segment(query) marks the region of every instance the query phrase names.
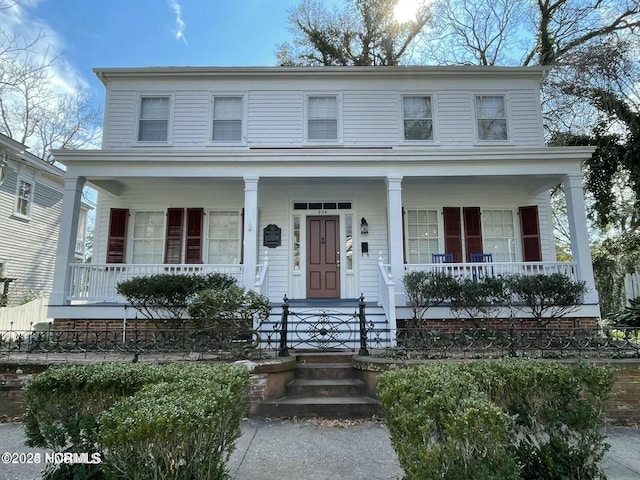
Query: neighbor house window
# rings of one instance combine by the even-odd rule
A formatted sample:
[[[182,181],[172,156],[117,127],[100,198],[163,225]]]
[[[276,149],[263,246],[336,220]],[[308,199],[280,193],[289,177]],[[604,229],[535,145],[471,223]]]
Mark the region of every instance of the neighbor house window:
[[[514,215],[512,210],[482,210],[482,221],[483,243],[484,253],[491,253],[494,262],[512,262],[516,260],[516,239],[514,221]]]
[[[159,264],[163,263],[163,248],[165,236],[165,229],[164,222],[166,213],[162,211],[151,211],[149,212],[135,212],[134,217],[134,224],[132,242],[132,263],[137,264]]]
[[[140,113],[138,131],[138,141],[143,142],[164,142],[168,140],[169,110],[170,100],[168,96],[156,96],[152,97],[141,97],[140,104]]]
[[[15,214],[22,217],[30,218],[31,214],[31,209],[33,201],[34,186],[31,182],[21,179],[18,182],[18,186],[16,196]]]
[[[475,98],[476,116],[478,135],[478,140],[507,140],[507,126],[505,102],[505,97],[496,95],[477,95]]]
[[[432,102],[430,96],[402,96],[403,112],[403,119],[404,139],[412,141],[433,140],[433,129]]]
[[[231,211],[209,211],[209,217],[208,240],[208,263],[213,264],[230,264],[239,263],[240,241],[240,227],[241,223],[239,210]]]
[[[307,126],[307,139],[321,141],[338,140],[338,106],[337,97],[333,95],[331,96],[308,96]]]
[[[436,210],[407,210],[407,233],[408,261],[415,264],[432,262],[432,254],[439,253],[439,239],[438,214]]]
[[[214,142],[242,142],[243,97],[239,96],[218,96],[213,98],[213,115],[212,138]]]

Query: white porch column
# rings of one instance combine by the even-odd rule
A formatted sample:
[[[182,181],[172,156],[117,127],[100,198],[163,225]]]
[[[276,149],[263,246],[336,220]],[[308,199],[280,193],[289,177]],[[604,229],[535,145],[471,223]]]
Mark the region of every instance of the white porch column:
[[[74,260],[79,217],[81,206],[81,200],[82,192],[86,179],[82,177],[66,177],[64,183],[63,200],[59,234],[56,257],[53,287],[49,303],[52,305],[69,305],[68,295],[71,283],[71,274],[69,266]]]
[[[258,185],[259,177],[244,177],[245,190],[244,205],[244,242],[243,246],[244,258],[244,267],[243,284],[246,289],[252,289],[255,283],[256,271],[258,259]]]
[[[571,240],[571,249],[573,260],[577,265],[577,271],[578,279],[584,281],[589,291],[585,299],[585,303],[598,303],[598,297],[595,287],[592,260],[590,250],[589,239],[586,220],[586,216],[584,200],[584,194],[581,174],[567,175],[563,181],[563,186],[567,207],[567,211]]]
[[[388,239],[389,257],[390,269],[395,285],[395,304],[399,306],[405,305],[405,300],[402,287],[402,279],[404,275],[403,247],[402,204],[402,176],[387,176],[386,180],[387,188]]]

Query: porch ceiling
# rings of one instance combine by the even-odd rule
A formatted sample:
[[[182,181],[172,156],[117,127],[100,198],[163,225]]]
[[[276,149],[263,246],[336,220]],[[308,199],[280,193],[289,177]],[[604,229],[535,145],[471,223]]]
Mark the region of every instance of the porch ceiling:
[[[88,179],[89,183],[98,189],[117,196],[138,190],[151,188],[157,191],[165,191],[172,187],[188,185],[191,189],[234,186],[234,188],[244,189],[243,177],[232,178],[180,177],[176,178],[156,177],[121,177],[109,179]],[[562,175],[506,175],[478,176],[470,175],[468,176],[422,177],[403,177],[403,186],[423,186],[449,184],[459,186],[496,186],[509,185],[534,194],[547,190],[562,182]],[[385,177],[373,177],[361,176],[348,178],[340,177],[312,176],[314,177],[289,177],[275,178],[267,177],[259,179],[259,187],[283,187],[293,185],[306,185],[310,187],[331,185],[335,187],[357,185],[362,186],[380,184],[384,182]]]

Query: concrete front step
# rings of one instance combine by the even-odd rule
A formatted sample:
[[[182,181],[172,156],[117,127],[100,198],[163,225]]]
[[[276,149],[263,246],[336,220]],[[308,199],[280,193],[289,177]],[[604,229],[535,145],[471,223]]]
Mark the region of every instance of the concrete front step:
[[[328,379],[346,379],[353,378],[354,374],[352,363],[340,362],[329,362],[323,363],[308,362],[306,363],[297,363],[295,377],[301,379],[313,379],[317,380]]]
[[[327,379],[315,380],[297,379],[290,382],[287,386],[287,397],[292,398],[315,397],[341,397],[360,396],[364,391],[365,385],[362,380],[354,379]]]
[[[367,418],[380,415],[380,407],[378,402],[373,398],[361,396],[356,397],[351,396],[347,397],[311,397],[291,398],[287,397],[280,399],[265,401],[258,405],[257,416],[288,418],[292,417],[307,418],[318,417],[331,419],[344,418]]]

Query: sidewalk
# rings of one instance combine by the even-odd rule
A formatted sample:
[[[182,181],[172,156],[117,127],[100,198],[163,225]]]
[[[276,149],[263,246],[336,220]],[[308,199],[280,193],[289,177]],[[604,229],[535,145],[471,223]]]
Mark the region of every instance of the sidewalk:
[[[313,420],[261,420],[247,419],[242,422],[242,435],[229,462],[230,476],[236,480],[287,480],[291,479],[322,480],[338,478],[348,480],[400,480],[403,474],[392,447],[386,427],[376,422],[361,422]],[[608,441],[612,447],[605,460],[604,469],[609,480],[640,480],[640,429],[613,427],[608,430]],[[18,453],[42,451],[25,447],[22,424],[0,424],[0,454],[4,452]],[[37,480],[43,465],[5,465],[0,465],[0,480]]]

